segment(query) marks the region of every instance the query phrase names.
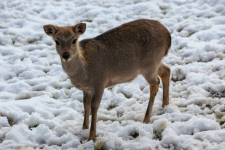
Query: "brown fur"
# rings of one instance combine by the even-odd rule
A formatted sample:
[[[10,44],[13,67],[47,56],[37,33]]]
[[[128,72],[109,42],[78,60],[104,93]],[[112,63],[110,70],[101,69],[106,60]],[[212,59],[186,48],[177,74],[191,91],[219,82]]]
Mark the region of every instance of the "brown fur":
[[[104,88],[112,86],[121,83],[132,81],[138,74],[142,74],[146,80],[150,85],[150,96],[149,103],[143,123],[149,123],[155,96],[157,93],[160,80],[159,81],[158,74],[163,81],[163,106],[169,104],[169,86],[170,70],[168,67],[161,63],[162,58],[167,54],[171,44],[171,37],[167,29],[157,21],[143,19],[127,23],[106,32],[94,38],[80,41],[75,44],[71,44],[72,39],[78,39],[80,35],[84,33],[87,25],[81,23],[70,27],[60,27],[49,25],[44,26],[45,33],[52,36],[54,40],[60,40],[60,45],[56,45],[57,52],[61,56],[64,51],[70,53],[70,61],[63,61],[63,58],[61,57],[62,63],[62,67],[69,77],[73,85],[79,89],[83,90],[84,96],[84,121],[83,128],[88,130],[89,122],[89,114],[91,109],[92,114],[91,127],[89,136],[89,140],[95,140],[96,130],[97,111],[100,103]]]

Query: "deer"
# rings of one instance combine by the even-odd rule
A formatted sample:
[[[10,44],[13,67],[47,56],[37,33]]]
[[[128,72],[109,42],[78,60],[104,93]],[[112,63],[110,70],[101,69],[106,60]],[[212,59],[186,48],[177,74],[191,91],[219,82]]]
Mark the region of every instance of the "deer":
[[[133,21],[121,25],[103,33],[93,38],[85,39],[78,41],[79,37],[86,31],[86,23],[81,23],[71,26],[61,27],[49,24],[43,26],[45,33],[55,41],[56,46],[56,50],[60,57],[62,66],[63,69],[68,76],[72,84],[77,88],[83,91],[84,116],[83,129],[89,129],[89,116],[91,110],[91,125],[88,140],[92,140],[95,141],[96,132],[97,112],[100,104],[104,89],[119,84],[131,81],[136,78],[139,74],[143,76],[148,83],[150,88],[150,98],[144,118],[143,123],[149,123],[156,94],[157,94],[160,82],[159,76],[160,77],[163,85],[163,98],[162,107],[169,104],[169,92],[170,68],[161,62],[165,55],[166,56],[171,46],[171,36],[168,30],[158,21],[146,19],[141,19]]]

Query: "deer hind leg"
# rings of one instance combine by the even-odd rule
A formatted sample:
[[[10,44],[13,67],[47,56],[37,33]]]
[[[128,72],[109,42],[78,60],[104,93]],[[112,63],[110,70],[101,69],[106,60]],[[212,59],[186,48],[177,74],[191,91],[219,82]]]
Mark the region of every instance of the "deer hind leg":
[[[163,85],[163,101],[162,105],[164,108],[164,105],[168,105],[169,103],[169,88],[170,72],[170,68],[167,66],[161,63],[158,70],[158,74],[160,77],[162,81]]]
[[[144,76],[146,80],[147,80],[150,85],[150,95],[149,102],[146,113],[144,118],[143,123],[148,123],[150,120],[151,115],[152,111],[152,109],[154,102],[155,97],[158,91],[158,89],[160,81],[157,75],[156,75],[153,80],[151,78],[151,80],[145,76]]]

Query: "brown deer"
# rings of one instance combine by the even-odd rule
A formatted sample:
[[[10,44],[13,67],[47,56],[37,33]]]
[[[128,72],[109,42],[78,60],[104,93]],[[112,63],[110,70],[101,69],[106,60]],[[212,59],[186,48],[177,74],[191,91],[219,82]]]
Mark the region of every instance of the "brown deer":
[[[171,44],[171,36],[167,29],[157,21],[144,19],[141,19],[127,23],[106,32],[94,38],[82,40],[83,41],[78,42],[78,37],[86,31],[86,23],[79,23],[73,26],[64,27],[60,27],[52,25],[46,25],[43,27],[46,34],[52,37],[56,44],[56,48],[57,52],[60,56],[63,68],[69,77],[73,85],[77,88],[83,91],[84,115],[83,129],[89,129],[89,121],[90,109],[92,115],[91,126],[88,140],[95,140],[96,132],[96,127],[97,113],[101,100],[104,89],[105,88],[118,84],[131,81],[139,74],[143,75],[150,86],[150,97],[147,109],[143,122],[147,124],[150,120],[154,100],[157,93],[160,81],[158,75],[160,76],[163,84],[163,106],[169,104],[169,90],[170,68],[161,63],[162,58],[167,54]]]

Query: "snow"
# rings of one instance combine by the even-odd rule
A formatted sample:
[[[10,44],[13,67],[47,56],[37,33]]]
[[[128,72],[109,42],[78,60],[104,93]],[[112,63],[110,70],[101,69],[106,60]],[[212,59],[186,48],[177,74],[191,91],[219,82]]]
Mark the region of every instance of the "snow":
[[[64,149],[90,150],[95,149],[128,150],[169,149],[218,150],[225,149],[225,62],[225,0],[160,0],[134,0],[112,1],[102,0],[96,1],[92,0],[88,1],[75,0],[71,1],[52,0],[46,1],[36,1],[16,0],[12,1],[2,0],[0,4],[0,150],[17,149],[26,149],[30,150],[37,149],[53,150]],[[87,29],[80,39],[91,38],[124,23],[141,18],[157,20],[164,24],[170,32],[172,37],[172,46],[163,62],[171,68],[170,95],[170,104],[162,109],[162,84],[160,84],[159,91],[156,97],[150,123],[146,124],[142,123],[148,103],[149,95],[149,85],[141,75],[131,82],[118,85],[111,88],[105,89],[98,113],[96,142],[87,141],[89,130],[82,129],[84,109],[83,104],[83,95],[81,91],[72,86],[68,77],[62,69],[60,59],[55,50],[55,42],[43,32],[43,25],[50,24],[61,26],[75,25],[80,22],[87,23]]]

